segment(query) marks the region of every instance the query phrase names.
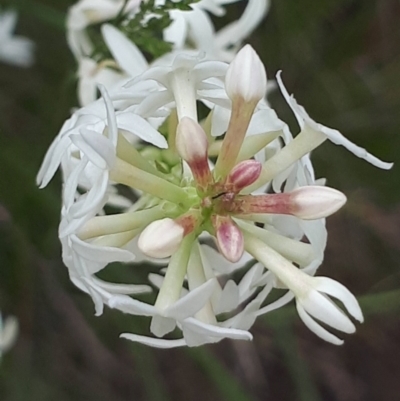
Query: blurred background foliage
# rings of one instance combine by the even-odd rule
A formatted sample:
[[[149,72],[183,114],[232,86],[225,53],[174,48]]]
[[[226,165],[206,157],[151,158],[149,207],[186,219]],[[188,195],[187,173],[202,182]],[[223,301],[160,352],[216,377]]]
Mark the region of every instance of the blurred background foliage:
[[[338,129],[350,139],[385,160],[396,162],[395,167],[389,172],[378,170],[333,144],[326,144],[313,155],[318,177],[328,177],[328,184],[345,192],[349,199],[346,207],[328,220],[329,238],[325,261],[318,273],[339,280],[356,294],[365,312],[366,320],[341,348],[327,344],[306,329],[296,314],[293,304],[259,319],[253,328],[254,341],[250,343],[225,341],[219,344],[196,349],[157,350],[118,339],[118,333],[146,325],[145,321],[107,310],[102,318],[94,318],[92,301],[70,283],[61,261],[57,233],[60,205],[60,176],[41,192],[35,187],[35,177],[46,149],[77,102],[75,92],[74,61],[66,45],[64,30],[65,13],[72,0],[1,0],[0,6],[16,8],[20,13],[17,32],[36,41],[36,63],[32,69],[21,69],[0,64],[0,307],[4,314],[14,314],[20,319],[21,331],[15,347],[2,358],[0,369],[0,400],[5,401],[50,401],[207,400],[254,401],[258,400],[303,401],[397,401],[400,393],[400,282],[399,267],[400,245],[400,176],[399,171],[400,129],[400,3],[396,0],[275,0],[265,21],[250,39],[266,65],[270,79],[282,68],[285,85],[316,120]],[[279,93],[275,92],[269,98],[279,114],[297,130],[294,120]],[[230,5],[225,20],[216,20],[217,26],[238,17],[245,4]],[[120,267],[113,273],[126,278],[135,274],[129,267]]]

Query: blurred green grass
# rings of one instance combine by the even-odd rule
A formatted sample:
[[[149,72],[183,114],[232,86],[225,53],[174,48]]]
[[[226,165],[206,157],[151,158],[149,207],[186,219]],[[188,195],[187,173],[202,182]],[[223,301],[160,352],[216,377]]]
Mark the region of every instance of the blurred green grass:
[[[320,273],[338,279],[358,295],[366,316],[366,323],[340,348],[325,344],[304,328],[291,305],[260,319],[252,330],[255,338],[251,344],[225,342],[199,349],[162,351],[147,348],[118,338],[119,333],[135,326],[145,328],[144,321],[107,311],[101,319],[94,317],[91,300],[72,286],[61,263],[57,232],[60,203],[60,177],[40,192],[35,185],[35,177],[45,151],[76,103],[73,59],[66,45],[63,28],[66,9],[75,2],[63,0],[12,0],[0,2],[1,6],[11,6],[21,11],[17,32],[30,37],[36,42],[37,63],[28,71],[0,64],[0,283],[0,306],[3,312],[17,315],[21,323],[21,333],[15,348],[3,358],[0,368],[0,399],[8,401],[45,400],[73,401],[178,400],[280,400],[395,401],[400,388],[397,377],[400,373],[400,350],[398,342],[400,220],[398,163],[391,172],[380,171],[351,155],[342,148],[327,143],[314,154],[317,176],[328,177],[329,185],[343,190],[350,197],[346,210],[328,220],[329,238],[326,259]],[[370,1],[355,0],[315,1],[275,0],[266,20],[250,39],[266,64],[270,80],[281,68],[286,86],[316,120],[338,129],[349,138],[385,160],[398,162],[400,115],[400,55],[399,4],[394,0]],[[278,92],[271,96],[272,104],[297,133],[296,123]],[[239,3],[228,7],[227,19],[236,18],[244,6]]]

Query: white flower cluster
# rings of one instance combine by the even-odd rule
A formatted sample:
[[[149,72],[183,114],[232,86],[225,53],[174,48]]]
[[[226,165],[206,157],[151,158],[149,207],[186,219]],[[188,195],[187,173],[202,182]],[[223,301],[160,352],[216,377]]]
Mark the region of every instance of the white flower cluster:
[[[17,21],[17,15],[15,11],[8,11],[0,12],[0,61],[13,65],[21,67],[28,67],[32,65],[34,60],[33,53],[34,44],[30,39],[20,36],[14,35],[15,26]]]
[[[258,316],[278,308],[295,298],[299,316],[310,329],[326,341],[339,345],[343,342],[319,323],[349,334],[355,331],[354,323],[330,298],[337,298],[353,318],[362,322],[363,316],[355,297],[342,285],[329,278],[313,276],[323,259],[327,236],[325,218],[339,209],[347,199],[341,192],[324,186],[324,180],[315,180],[309,153],[326,140],[345,147],[354,154],[381,168],[388,169],[392,164],[382,162],[345,138],[337,131],[316,123],[286,90],[279,73],[277,77],[279,88],[299,123],[300,132],[293,138],[288,127],[266,103],[267,79],[264,67],[255,51],[248,45],[244,46],[229,65],[222,59],[243,40],[242,24],[246,21],[246,34],[253,30],[267,8],[267,1],[250,1],[241,19],[215,34],[212,40],[202,46],[198,20],[209,17],[204,11],[220,13],[226,0],[204,0],[195,4],[193,12],[175,12],[173,25],[163,35],[175,38],[176,50],[149,66],[137,48],[114,26],[103,24],[102,29],[105,41],[114,57],[113,64],[125,78],[118,84],[106,82],[98,86],[102,96],[78,110],[67,120],[47,153],[37,178],[41,187],[46,186],[60,165],[63,173],[63,202],[59,234],[63,250],[63,260],[75,285],[93,297],[97,316],[102,314],[104,305],[128,314],[151,317],[150,331],[154,336],[126,333],[121,337],[157,347],[197,346],[226,338],[250,340],[253,336],[248,331]],[[87,43],[84,29],[88,24],[103,21],[116,13],[122,1],[82,1],[71,9],[69,21],[71,47],[79,54]],[[157,274],[150,273],[144,285],[106,282],[96,275],[112,262],[128,263],[132,270],[143,269],[143,262],[153,263],[160,268]],[[285,295],[269,304],[266,298],[274,288],[286,289]],[[198,52],[184,50],[189,34],[198,39]],[[100,83],[97,75],[89,85],[87,77],[81,76],[81,84],[92,89]],[[140,301],[138,294],[154,292],[155,301],[151,303]],[[140,2],[131,0],[127,5],[133,13]]]

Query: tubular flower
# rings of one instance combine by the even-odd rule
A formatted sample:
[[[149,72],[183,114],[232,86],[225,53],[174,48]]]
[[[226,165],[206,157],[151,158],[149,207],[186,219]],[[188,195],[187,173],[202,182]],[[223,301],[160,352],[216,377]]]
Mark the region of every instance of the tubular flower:
[[[111,95],[101,86],[102,99],[77,111],[65,125],[49,150],[38,176],[38,184],[46,186],[60,163],[64,174],[62,220],[59,231],[63,247],[63,258],[74,283],[93,298],[97,314],[101,314],[104,305],[127,314],[151,317],[150,330],[155,337],[124,333],[122,337],[157,347],[195,346],[227,338],[251,340],[249,330],[257,316],[277,308],[295,298],[300,317],[311,330],[324,339],[337,344],[342,342],[318,324],[318,320],[345,333],[353,332],[356,328],[346,314],[333,303],[328,296],[339,299],[353,318],[363,321],[356,299],[343,286],[327,278],[312,277],[322,262],[326,241],[325,217],[337,211],[347,200],[339,191],[325,187],[315,180],[309,152],[328,138],[341,143],[355,154],[384,168],[389,166],[354,145],[337,132],[314,122],[302,108],[283,92],[297,116],[302,131],[293,139],[287,126],[264,101],[267,79],[259,57],[250,46],[246,46],[229,65],[219,61],[204,61],[200,56],[178,55],[168,64],[153,66]],[[111,262],[137,263],[143,260],[158,264],[160,271],[148,277],[156,292],[155,304],[144,303],[132,296],[150,290],[150,286],[106,283],[95,276]],[[265,300],[274,287],[287,288],[287,294],[270,304]],[[198,120],[198,102],[210,110],[205,119]],[[128,187],[133,195],[128,203],[119,192],[122,187]],[[242,279],[236,282],[228,276],[238,269],[243,269]],[[250,81],[261,76],[262,88]],[[112,205],[113,214],[106,214]],[[246,65],[245,71],[237,66]]]

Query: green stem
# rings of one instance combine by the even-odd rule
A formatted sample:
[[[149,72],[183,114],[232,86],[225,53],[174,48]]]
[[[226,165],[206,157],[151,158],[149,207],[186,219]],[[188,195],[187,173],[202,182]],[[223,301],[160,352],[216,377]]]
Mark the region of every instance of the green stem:
[[[178,250],[171,257],[164,280],[158,295],[155,306],[162,310],[166,309],[180,298],[183,283],[187,270],[188,263],[193,242],[196,234],[192,233],[183,238]]]
[[[224,137],[217,161],[214,170],[214,176],[217,181],[225,178],[232,168],[236,165],[236,161],[243,143],[248,127],[254,111],[255,105],[254,103],[246,103],[240,98],[233,101],[231,115],[228,128],[225,137]]]
[[[114,167],[110,172],[110,179],[118,183],[126,185],[138,190],[145,192],[159,198],[178,204],[184,204],[187,199],[187,194],[182,188],[168,181],[140,169],[118,158]]]
[[[83,240],[95,237],[129,231],[137,229],[149,224],[151,222],[166,217],[165,209],[161,206],[158,206],[153,208],[132,212],[103,216],[97,216],[88,221],[79,232],[78,236]]]
[[[248,194],[269,182],[278,175],[302,157],[310,152],[324,142],[327,138],[326,136],[319,132],[306,127],[305,129],[288,144],[270,159],[264,163],[260,176],[252,185],[246,188],[242,193]]]

